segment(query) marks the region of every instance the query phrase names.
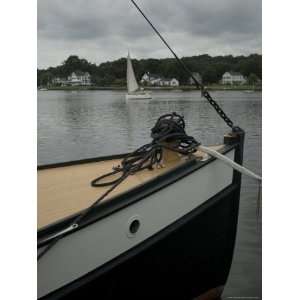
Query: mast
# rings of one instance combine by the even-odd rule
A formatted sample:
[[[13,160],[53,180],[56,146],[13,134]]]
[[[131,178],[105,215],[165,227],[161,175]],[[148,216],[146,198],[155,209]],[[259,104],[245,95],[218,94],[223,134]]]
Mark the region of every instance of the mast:
[[[131,61],[129,52],[128,51],[127,62],[127,87],[128,93],[132,93],[138,90],[139,88],[139,86],[136,80],[136,79],[133,68],[132,63]]]

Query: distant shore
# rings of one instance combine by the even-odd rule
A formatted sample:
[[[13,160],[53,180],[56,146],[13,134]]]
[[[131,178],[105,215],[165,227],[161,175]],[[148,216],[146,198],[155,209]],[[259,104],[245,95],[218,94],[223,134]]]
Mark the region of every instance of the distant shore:
[[[126,86],[72,86],[56,87],[52,86],[54,87],[49,87],[46,89],[51,90],[61,90],[68,91],[89,90],[127,90]],[[261,86],[243,85],[220,85],[216,84],[214,85],[209,85],[206,87],[208,90],[212,90],[215,91],[220,90],[225,91],[223,90],[234,91],[241,91],[245,90],[260,91],[262,90]],[[173,90],[190,91],[197,90],[196,87],[192,86],[179,86],[175,87],[146,87],[143,89],[147,90],[151,90],[156,91],[154,90],[163,91],[175,91]]]

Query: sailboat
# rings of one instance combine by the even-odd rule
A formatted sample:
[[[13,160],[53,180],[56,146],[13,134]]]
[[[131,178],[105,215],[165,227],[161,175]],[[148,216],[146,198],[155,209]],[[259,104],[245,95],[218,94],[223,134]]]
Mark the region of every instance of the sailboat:
[[[127,62],[127,88],[128,92],[126,95],[126,100],[128,100],[133,99],[131,100],[138,99],[151,99],[152,97],[150,93],[149,92],[145,92],[142,88],[140,88],[137,82],[133,68],[129,52],[128,51]]]
[[[216,299],[220,297],[227,280],[233,256],[237,229],[241,182],[241,173],[261,181],[261,178],[242,166],[243,160],[245,131],[233,123],[217,103],[213,100],[208,92],[203,88],[202,93],[232,131],[225,133],[222,144],[204,146],[185,131],[185,119],[175,112],[161,116],[156,122],[151,130],[152,141],[129,153],[38,166],[38,234],[37,238],[38,266],[38,300],[60,299],[99,299],[108,300],[129,299],[133,300],[146,299]],[[135,78],[129,55],[127,65],[128,99],[149,99],[150,95],[140,90]],[[173,51],[175,57],[182,66],[192,77],[197,85],[201,85]],[[141,11],[134,1],[130,1]]]

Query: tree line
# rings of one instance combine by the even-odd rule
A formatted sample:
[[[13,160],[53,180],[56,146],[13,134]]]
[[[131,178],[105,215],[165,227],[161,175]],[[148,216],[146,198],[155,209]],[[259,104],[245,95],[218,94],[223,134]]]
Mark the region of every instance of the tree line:
[[[85,59],[72,54],[60,65],[56,67],[50,67],[46,69],[37,69],[37,85],[42,86],[51,83],[54,77],[61,77],[66,78],[73,72],[78,70],[90,73],[92,79],[92,83],[98,86],[118,86],[126,84],[126,58],[121,58],[117,60],[105,62],[98,65],[89,62]],[[262,56],[258,54],[252,54],[248,56],[234,56],[230,55],[224,56],[212,56],[206,54],[197,56],[183,57],[182,60],[191,71],[200,73],[204,84],[209,84],[218,83],[221,79],[223,74],[227,71],[232,71],[239,72],[245,76],[255,81],[262,78]],[[170,58],[156,59],[150,58],[148,59],[132,60],[133,65],[138,81],[146,71],[148,72],[169,78],[177,78],[181,84],[187,83],[189,76],[185,72],[178,64],[174,58]]]

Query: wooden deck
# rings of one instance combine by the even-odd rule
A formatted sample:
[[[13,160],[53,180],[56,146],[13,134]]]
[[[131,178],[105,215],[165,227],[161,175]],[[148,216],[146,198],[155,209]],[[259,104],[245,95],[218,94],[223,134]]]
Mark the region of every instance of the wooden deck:
[[[121,158],[115,160],[103,161],[56,168],[39,170],[38,173],[38,182],[37,186],[38,192],[38,229],[43,227],[80,211],[86,208],[90,205],[106,191],[110,187],[91,187],[90,183],[93,179],[111,171],[112,167],[120,164]],[[176,153],[167,150],[164,154],[164,168],[156,168],[152,171],[148,170],[144,170],[135,174],[130,176],[113,191],[102,201],[107,201],[116,195],[122,193],[155,177],[183,163],[186,160]],[[211,147],[217,150],[223,149],[224,145]],[[199,151],[195,155],[199,157],[205,155]]]

